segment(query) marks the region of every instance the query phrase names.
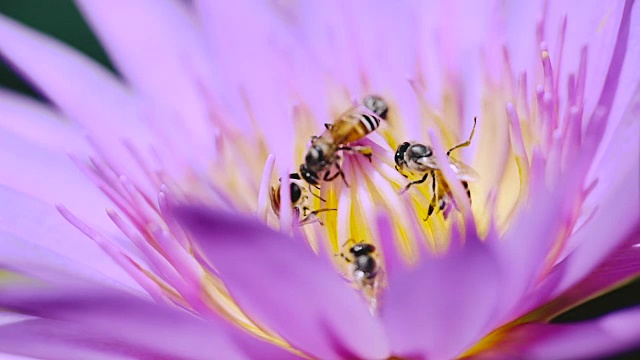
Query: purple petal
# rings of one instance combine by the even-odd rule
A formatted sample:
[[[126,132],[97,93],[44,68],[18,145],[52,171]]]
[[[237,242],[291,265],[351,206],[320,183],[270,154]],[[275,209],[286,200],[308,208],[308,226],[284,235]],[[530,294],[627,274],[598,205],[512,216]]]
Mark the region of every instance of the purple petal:
[[[613,56],[619,57],[606,64],[611,67],[618,68],[619,76],[616,83],[603,89],[603,92],[611,92],[612,100],[609,105],[611,108],[606,130],[602,137],[602,144],[614,144],[619,142],[616,131],[620,123],[624,118],[624,114],[630,107],[630,102],[637,102],[638,86],[640,82],[640,72],[637,71],[637,61],[640,57],[640,46],[636,46],[640,41],[640,12],[635,5],[635,10],[627,7],[632,7],[630,1],[626,1],[622,22],[616,36],[611,36],[619,41],[626,40],[624,52],[617,49]],[[597,49],[595,51],[589,50],[596,56],[601,56]],[[603,153],[606,148],[602,145],[599,155],[603,155]],[[617,2],[615,6],[622,7],[621,2]],[[615,86],[615,97],[611,86]],[[605,74],[605,68],[603,68],[600,73]],[[587,74],[587,82],[589,79],[589,74]],[[623,25],[628,26],[627,30]],[[606,160],[606,156],[601,158]],[[629,38],[624,39],[625,35]],[[628,34],[624,33],[628,30]]]
[[[613,289],[624,284],[640,275],[640,226],[636,225],[636,229],[631,234],[623,246],[608,257],[603,263],[599,265],[581,281],[573,286],[559,297],[551,302],[546,304],[541,311],[536,311],[535,315],[543,319],[549,319],[570,308],[583,302],[588,299]]]
[[[507,231],[500,240],[493,243],[509,279],[508,283],[501,295],[502,308],[505,312],[506,320],[511,320],[512,316],[520,315],[523,304],[520,300],[533,287],[544,268],[546,259],[568,217],[580,188],[580,182],[569,168],[564,181],[551,191],[547,190],[544,181],[544,165],[539,153],[533,153],[532,174],[529,205],[518,213]]]
[[[598,93],[602,88],[607,76],[607,71],[611,62],[616,56],[614,49],[625,6],[624,1],[606,1],[592,0],[587,2],[576,0],[549,3],[546,19],[545,39],[551,51],[552,60],[557,61],[559,56],[562,56],[562,64],[560,69],[559,85],[567,84],[568,73],[576,73],[579,65],[582,47],[587,45],[585,87],[586,91],[584,100],[585,114],[589,114],[595,110],[597,101]],[[558,54],[561,19],[565,16],[567,17],[566,32],[562,55]],[[600,24],[595,28],[593,24]]]
[[[380,239],[380,243],[382,247],[382,252],[384,255],[384,266],[385,272],[391,276],[398,274],[399,277],[404,271],[406,265],[399,251],[395,238],[393,226],[391,221],[385,212],[382,211],[376,215],[376,222],[378,237]]]
[[[80,130],[75,126],[66,122],[49,107],[8,91],[0,91],[0,162],[3,168],[3,175],[0,179],[0,184],[33,197],[51,205],[62,202],[74,211],[82,213],[84,218],[93,223],[113,229],[103,210],[112,204],[71,160],[67,152],[71,151],[84,155],[93,153]],[[80,192],[84,196],[76,196]]]
[[[43,319],[36,319],[0,326],[0,350],[2,354],[6,353],[46,360],[80,360],[84,359],[107,360],[115,360],[122,359],[128,352],[130,356],[136,353],[148,356],[152,354],[137,351],[133,347],[122,344],[102,334],[97,334],[93,329],[76,325],[72,326],[65,322]]]
[[[401,276],[390,277],[388,293],[381,300],[381,316],[391,338],[393,354],[400,357],[453,358],[482,337],[495,312],[499,293],[503,284],[497,261],[488,246],[482,244],[475,234],[468,233],[463,248],[453,249],[441,258],[427,259],[415,270]],[[460,234],[454,234],[451,243],[460,242]]]
[[[292,150],[294,138],[294,103],[299,95],[297,88],[304,89],[309,83],[297,83],[296,74],[315,68],[314,64],[304,60],[290,34],[267,8],[266,4],[247,1],[222,2],[201,0],[195,2],[206,35],[210,51],[220,77],[228,85],[223,91],[234,93],[238,89],[242,91],[242,97],[245,102],[244,111],[249,111],[255,122],[255,127],[264,136],[269,152],[273,152],[278,160],[279,174],[284,176],[293,165],[293,155]],[[309,74],[302,74],[302,78],[309,79]]]
[[[3,16],[0,16],[0,54],[4,57],[21,73],[51,100],[68,118],[81,124],[111,162],[118,165],[129,164],[130,176],[142,176],[139,166],[132,162],[126,163],[130,156],[120,142],[124,138],[135,138],[138,144],[143,145],[148,138],[148,131],[138,120],[133,98],[116,78],[99,65],[83,55],[54,40],[25,27]],[[47,59],[47,66],[42,66],[42,59]]]
[[[636,135],[640,129],[638,119],[640,100],[640,87],[631,105],[622,122],[618,132],[620,142],[612,143],[606,153],[609,160],[598,169],[599,183],[594,191],[586,201],[585,208],[597,211],[594,216],[572,235],[569,244],[573,250],[563,261],[564,274],[555,294],[561,293],[582,279],[599,263],[609,256],[615,249],[620,247],[622,243],[638,224],[640,217],[640,189],[636,186],[629,185],[640,183],[640,154],[638,150],[639,141]]]
[[[0,128],[17,136],[57,152],[72,151],[70,152],[87,154],[91,152],[90,146],[86,141],[82,132],[79,128],[65,119],[52,107],[36,101],[29,97],[0,88]]]
[[[138,285],[93,242],[78,231],[59,214],[54,207],[28,196],[0,186],[0,201],[3,205],[0,209],[0,231],[4,234],[0,241],[0,264],[21,272],[28,273],[41,278],[57,271],[64,272],[76,272],[80,275],[106,282],[117,282],[134,289],[139,289]]]
[[[388,354],[388,346],[380,323],[370,315],[364,299],[356,292],[332,269],[306,246],[300,238],[289,238],[267,228],[253,219],[204,208],[188,207],[178,207],[175,211],[180,222],[193,236],[228,288],[232,296],[249,317],[280,335],[294,347],[310,355],[321,358],[338,358],[349,356],[368,358],[385,358]]]
[[[21,125],[16,125],[17,131],[10,131],[0,128],[0,160],[3,170],[0,184],[33,197],[51,205],[62,202],[74,211],[82,213],[84,218],[93,223],[113,229],[104,213],[104,209],[113,205],[82,172],[65,151],[62,144],[57,144],[51,139],[48,144],[34,142],[30,140],[45,135],[40,132],[53,127],[58,119],[47,117],[43,118],[13,117],[9,120]],[[30,131],[27,127],[30,122],[35,124],[50,121],[50,126],[43,126],[41,130]],[[12,114],[5,111],[7,107],[0,106],[0,117]],[[29,131],[26,138],[15,132]],[[56,136],[56,131],[52,129],[48,136]],[[69,146],[73,146],[74,140],[69,140]],[[20,103],[16,102],[14,108],[18,108]],[[81,143],[76,139],[75,144]],[[79,192],[84,195],[78,197]]]
[[[0,326],[0,351],[47,358],[84,359],[87,351],[109,358],[116,355],[140,358],[195,359],[210,359],[214,353],[216,358],[241,359],[258,348],[268,357],[287,358],[295,357],[282,350],[239,332],[234,328],[218,319],[201,320],[179,309],[159,305],[103,287],[99,288],[85,284],[77,285],[59,285],[54,288],[29,288],[24,286],[4,287],[0,297],[0,307],[35,317],[34,319]],[[72,355],[63,349],[80,350],[80,355]]]
[[[194,154],[211,153],[212,137],[213,133],[206,103],[201,90],[202,82],[212,81],[206,74],[196,73],[195,67],[206,68],[210,63],[210,59],[205,55],[203,40],[192,17],[183,1],[171,0],[160,1],[148,0],[135,0],[123,2],[106,2],[98,0],[76,2],[103,43],[117,67],[151,109],[153,113],[150,118],[159,127],[170,126],[173,131],[184,133],[181,137],[175,133],[171,135],[189,142]],[[181,126],[171,126],[166,123],[176,123]]]
[[[629,179],[629,171],[636,172],[630,175],[636,177],[640,163],[640,139],[637,135],[640,131],[640,123],[638,119],[640,115],[640,83],[637,83],[632,99],[628,103],[613,135],[614,141],[607,144],[603,143],[600,148],[600,160],[597,155],[589,175],[589,181],[597,181],[596,185],[585,200],[583,207],[586,214],[599,208],[604,200],[609,197],[615,197],[613,193],[621,187],[627,187],[634,178]],[[617,206],[607,211],[623,210],[623,207]],[[638,188],[630,188],[629,191],[638,191]],[[575,241],[570,241],[571,244],[580,244]],[[596,213],[595,217],[601,216],[600,212]],[[569,245],[571,250],[576,246]],[[633,197],[631,192],[628,197]],[[621,211],[624,216],[625,211]]]
[[[596,119],[601,116],[603,121],[608,120],[612,110],[620,82],[620,78],[627,53],[630,30],[633,0],[625,0],[624,9],[622,15],[611,60],[609,64],[603,86],[595,109],[591,115],[589,122],[589,127],[598,126]],[[637,86],[637,84],[632,83],[630,87],[624,90],[631,91],[626,94],[628,99]],[[631,58],[632,63],[628,66],[635,68],[637,58]],[[598,139],[603,135],[601,133],[597,133]],[[636,10],[636,18],[640,15]],[[637,29],[638,24],[636,20],[635,24]],[[625,103],[619,104],[624,107]],[[597,110],[602,110],[602,114]],[[587,134],[589,133],[589,129],[587,129]]]
[[[497,349],[489,354],[480,354],[479,358],[512,358],[514,354],[518,354],[517,358],[536,359],[595,359],[600,358],[637,347],[640,343],[640,308],[636,307],[605,316],[596,320],[570,324],[542,324],[536,323],[526,324],[515,328],[497,345]]]

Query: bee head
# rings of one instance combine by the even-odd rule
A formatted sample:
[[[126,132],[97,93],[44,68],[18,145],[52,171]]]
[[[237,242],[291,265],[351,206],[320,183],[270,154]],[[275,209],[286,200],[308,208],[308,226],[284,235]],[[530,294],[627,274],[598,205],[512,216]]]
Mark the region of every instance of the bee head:
[[[302,196],[302,190],[299,185],[291,181],[290,186],[290,190],[291,204],[295,204],[299,201]]]
[[[319,183],[319,178],[317,173],[308,169],[307,165],[305,164],[301,164],[300,167],[300,173],[303,179],[308,183],[312,185],[318,185]]]
[[[368,255],[375,252],[376,249],[374,245],[369,244],[365,243],[359,243],[350,248],[349,252],[353,254],[355,257]]]
[[[375,95],[369,95],[363,99],[363,105],[369,110],[378,115],[382,119],[386,121],[388,113],[388,105],[382,97]]]
[[[410,143],[409,142],[405,142],[400,145],[399,145],[395,154],[395,162],[398,167],[401,167],[406,164],[405,158],[405,154],[410,145]]]

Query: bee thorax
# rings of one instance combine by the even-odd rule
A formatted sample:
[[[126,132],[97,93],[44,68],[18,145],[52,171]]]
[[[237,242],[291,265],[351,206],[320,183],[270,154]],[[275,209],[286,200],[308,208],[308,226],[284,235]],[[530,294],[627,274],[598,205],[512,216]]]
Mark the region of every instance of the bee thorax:
[[[362,279],[371,279],[376,276],[377,264],[374,258],[365,254],[364,256],[359,256],[355,258],[355,264],[354,277],[361,276]]]
[[[406,156],[410,159],[432,156],[432,152],[431,148],[422,144],[414,144],[407,149]]]

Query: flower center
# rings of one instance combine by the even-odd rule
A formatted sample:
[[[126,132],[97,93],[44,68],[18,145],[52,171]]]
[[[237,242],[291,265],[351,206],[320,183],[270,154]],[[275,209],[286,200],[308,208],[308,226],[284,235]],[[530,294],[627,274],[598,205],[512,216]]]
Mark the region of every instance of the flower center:
[[[256,335],[284,347],[289,347],[278,335],[255,324],[234,302],[221,280],[202,263],[188,235],[179,227],[167,205],[168,201],[202,202],[225,210],[254,214],[268,225],[285,233],[296,232],[303,234],[313,249],[328,248],[339,271],[361,288],[375,311],[377,295],[384,285],[376,281],[384,266],[384,255],[380,250],[380,235],[374,225],[378,213],[389,218],[398,251],[410,265],[417,260],[419,247],[426,245],[433,253],[441,255],[447,252],[452,231],[472,221],[482,237],[490,231],[504,232],[516,210],[528,200],[534,153],[543,159],[546,167],[541,180],[553,185],[580,145],[586,55],[583,51],[577,75],[570,75],[567,103],[563,105],[559,98],[557,64],[554,69],[547,46],[540,40],[542,83],[530,92],[526,74],[513,75],[506,49],[502,59],[503,77],[485,79],[479,102],[483,105],[477,114],[462,117],[464,97],[455,81],[446,78],[437,106],[427,96],[426,79],[419,75],[406,83],[416,104],[414,112],[400,107],[401,100],[391,91],[371,92],[365,74],[362,80],[366,93],[352,94],[341,88],[330,89],[329,120],[315,116],[310,105],[300,101],[294,109],[293,168],[283,168],[268,150],[268,135],[257,126],[249,104],[246,109],[254,123],[253,131],[234,129],[232,119],[217,118],[216,153],[206,174],[188,173],[183,179],[172,179],[162,172],[148,175],[156,189],[151,193],[96,158],[89,164],[78,162],[119,209],[107,211],[110,218],[138,249],[141,255],[134,255],[89,227],[61,206],[62,215],[96,242],[154,298],[202,315],[221,314]],[[375,118],[367,118],[368,133],[353,140],[334,141],[336,157],[328,158],[324,148],[311,148],[312,137],[330,133],[346,113],[363,106],[366,95],[379,95],[389,107],[379,128],[374,127]],[[309,165],[310,159],[324,159],[339,175],[315,179],[316,170],[300,173],[300,164]],[[564,242],[577,217],[581,199],[576,199],[576,209],[548,260],[551,267],[563,254]]]

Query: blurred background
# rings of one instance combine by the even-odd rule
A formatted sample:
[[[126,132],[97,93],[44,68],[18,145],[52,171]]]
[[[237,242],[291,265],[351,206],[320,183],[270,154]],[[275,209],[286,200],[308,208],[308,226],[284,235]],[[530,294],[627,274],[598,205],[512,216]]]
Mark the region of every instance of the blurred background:
[[[85,53],[115,72],[112,65],[104,51],[72,1],[68,0],[1,0],[0,5],[0,13],[15,19],[60,40]],[[557,317],[553,322],[571,322],[595,318],[612,311],[640,304],[640,278],[615,291],[592,300],[568,312]],[[0,58],[0,86],[14,90],[46,101],[16,74],[4,61]],[[640,359],[640,343],[638,350],[617,356],[616,359]],[[632,184],[629,186],[638,186],[638,184]]]

